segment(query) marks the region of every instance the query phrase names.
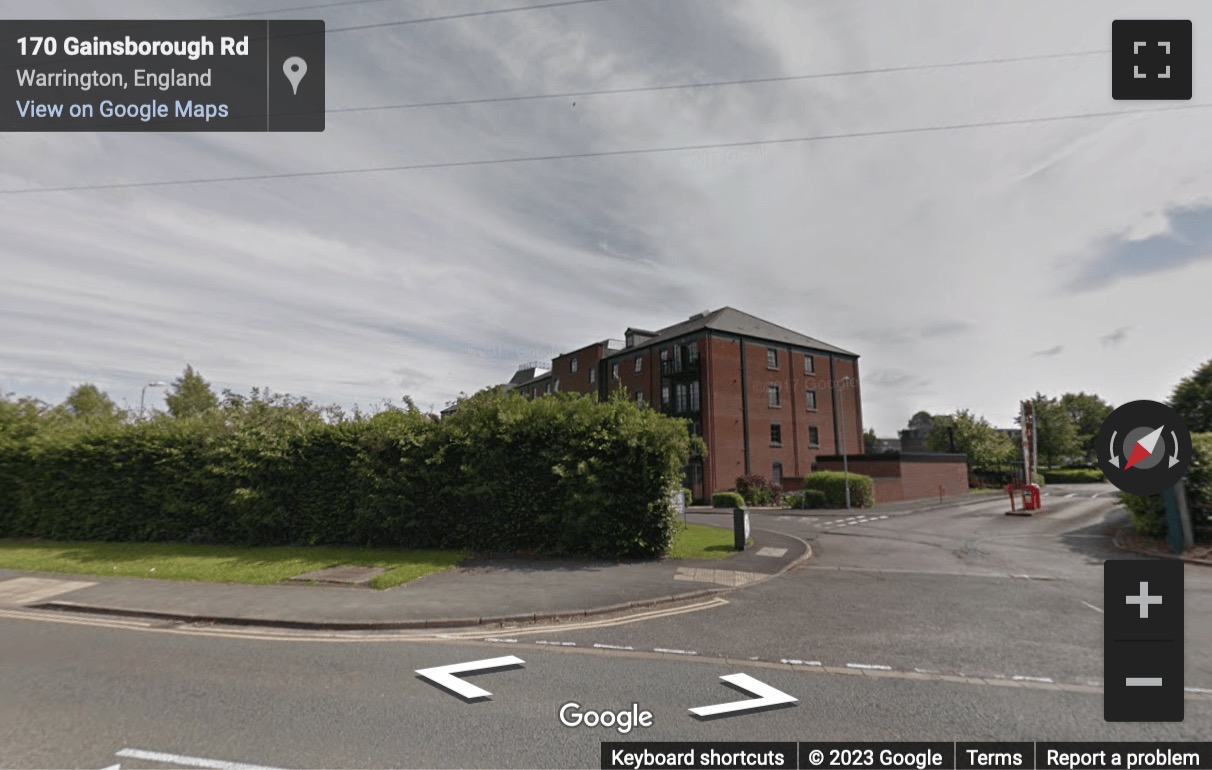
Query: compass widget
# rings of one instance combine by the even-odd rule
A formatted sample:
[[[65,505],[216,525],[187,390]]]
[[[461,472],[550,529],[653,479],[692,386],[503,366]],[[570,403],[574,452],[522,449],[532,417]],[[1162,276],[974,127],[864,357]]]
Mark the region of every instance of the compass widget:
[[[1189,430],[1177,412],[1168,405],[1153,401],[1139,400],[1122,405],[1111,413],[1102,426],[1097,442],[1099,464],[1109,481],[1123,491],[1138,495],[1155,495],[1177,484],[1186,472],[1190,462],[1191,442]]]

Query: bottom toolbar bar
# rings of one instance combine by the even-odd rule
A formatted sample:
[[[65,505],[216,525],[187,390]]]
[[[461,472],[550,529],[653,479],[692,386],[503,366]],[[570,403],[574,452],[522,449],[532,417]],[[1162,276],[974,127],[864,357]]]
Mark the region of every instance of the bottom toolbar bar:
[[[1212,742],[744,742],[604,742],[601,746],[601,768],[635,770],[686,768],[697,770],[771,769],[826,770],[1171,770],[1212,770]]]

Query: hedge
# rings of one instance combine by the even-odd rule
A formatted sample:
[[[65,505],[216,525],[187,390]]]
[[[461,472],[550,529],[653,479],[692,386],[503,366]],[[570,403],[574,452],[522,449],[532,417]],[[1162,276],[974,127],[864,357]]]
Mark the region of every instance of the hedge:
[[[745,508],[745,499],[738,492],[725,491],[727,492],[718,492],[714,493],[712,499],[713,507],[720,508]]]
[[[1105,481],[1105,474],[1099,469],[1046,469],[1041,471],[1046,483],[1100,483]]]
[[[39,537],[58,540],[166,541],[256,545],[311,544],[516,551],[617,558],[663,555],[674,533],[670,490],[678,488],[690,450],[685,423],[617,398],[604,402],[570,393],[529,401],[517,394],[486,391],[461,401],[457,412],[437,422],[416,411],[395,410],[333,422],[302,405],[246,404],[199,417],[47,430],[21,441],[5,440],[5,426],[0,424],[0,537]]]
[[[1187,498],[1193,526],[1197,536],[1205,538],[1210,534],[1208,530],[1212,523],[1212,433],[1192,434],[1193,451],[1191,462],[1185,477]],[[1120,498],[1128,512],[1133,528],[1139,533],[1155,537],[1166,537],[1168,530],[1164,503],[1162,495],[1140,496],[1120,492]]]
[[[827,507],[827,497],[825,493],[818,489],[807,489],[803,491],[790,496],[790,506],[795,509],[818,509]]]
[[[873,480],[870,476],[839,471],[817,471],[804,476],[803,490],[816,490],[825,494],[826,508],[842,508],[846,506],[846,480],[848,475],[852,508],[869,507],[874,505]]]

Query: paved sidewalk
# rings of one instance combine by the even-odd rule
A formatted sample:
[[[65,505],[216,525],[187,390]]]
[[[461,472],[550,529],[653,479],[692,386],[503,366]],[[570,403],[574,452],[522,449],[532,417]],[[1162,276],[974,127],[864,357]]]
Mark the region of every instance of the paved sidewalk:
[[[768,579],[812,555],[807,543],[793,536],[753,529],[754,546],[739,554],[718,560],[669,560],[623,563],[597,561],[497,559],[474,561],[450,571],[433,574],[396,588],[380,591],[365,588],[295,585],[257,586],[40,574],[0,570],[0,605],[158,618],[195,622],[323,629],[445,628],[505,622],[521,622],[599,614],[710,595]]]

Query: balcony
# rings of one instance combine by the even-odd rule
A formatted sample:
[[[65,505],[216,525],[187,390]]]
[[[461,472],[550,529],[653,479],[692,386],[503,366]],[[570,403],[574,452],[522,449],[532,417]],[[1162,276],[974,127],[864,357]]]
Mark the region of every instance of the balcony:
[[[673,359],[660,362],[660,371],[663,376],[692,375],[698,375],[701,370],[701,359],[697,357],[693,359]]]

